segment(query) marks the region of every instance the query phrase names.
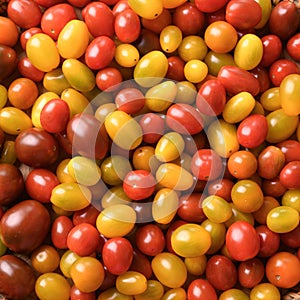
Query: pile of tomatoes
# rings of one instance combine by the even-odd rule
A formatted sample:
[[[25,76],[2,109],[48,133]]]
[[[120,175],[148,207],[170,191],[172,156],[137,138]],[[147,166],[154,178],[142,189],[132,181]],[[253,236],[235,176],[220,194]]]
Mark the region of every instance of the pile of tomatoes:
[[[75,300],[103,300],[107,299],[166,300],[265,300],[298,299],[300,276],[300,97],[300,15],[298,1],[244,0],[100,0],[9,0],[0,21],[0,293],[8,299]]]

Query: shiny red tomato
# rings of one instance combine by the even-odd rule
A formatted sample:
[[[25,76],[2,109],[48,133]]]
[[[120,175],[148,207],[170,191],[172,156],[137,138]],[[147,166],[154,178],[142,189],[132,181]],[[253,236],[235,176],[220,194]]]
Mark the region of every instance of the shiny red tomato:
[[[70,300],[94,300],[96,299],[96,295],[95,292],[85,293],[81,291],[74,285],[73,285],[70,291]]]
[[[165,77],[176,81],[184,81],[185,79],[184,72],[184,68],[185,62],[178,56],[172,56],[168,57],[168,69],[167,73]]]
[[[291,248],[299,248],[300,246],[300,223],[295,229],[289,232],[280,234],[280,240],[287,246]]]
[[[269,196],[278,197],[282,196],[287,189],[281,182],[278,177],[274,178],[269,180],[265,179],[262,181],[262,189],[264,193],[265,194]]]
[[[123,111],[129,114],[133,114],[138,112],[144,107],[145,103],[145,99],[144,95],[140,90],[136,88],[132,88],[128,87],[120,90],[115,97],[115,103],[118,109]]]
[[[208,299],[213,300],[217,300],[218,298],[216,292],[214,288],[207,280],[203,279],[194,279],[189,285],[187,291],[187,296],[189,300],[206,300]]]
[[[163,9],[162,13],[156,18],[151,20],[152,19],[148,19],[142,18],[141,21],[142,25],[146,30],[150,30],[152,32],[156,34],[160,34],[161,31],[167,26],[172,24],[172,15],[169,9]]]
[[[259,259],[258,258],[254,258],[249,260],[241,262],[238,266],[238,280],[241,285],[245,288],[252,288],[261,282],[264,276],[265,270],[263,262]]]
[[[231,200],[231,190],[234,184],[234,183],[231,179],[225,178],[221,178],[223,179],[213,181],[208,184],[208,191],[209,195],[215,195],[221,197],[227,201],[230,202]]]
[[[262,93],[269,89],[271,84],[270,78],[269,77],[269,73],[267,68],[260,66],[258,66],[251,70],[250,69],[250,73],[255,77],[258,79],[260,86],[260,93]]]
[[[279,176],[280,180],[281,183],[288,189],[296,189],[300,188],[300,180],[299,182],[300,174],[300,161],[290,161],[292,162],[288,162],[282,169]]]
[[[255,228],[260,238],[260,248],[258,254],[258,256],[263,257],[268,257],[276,253],[278,250],[280,246],[280,236],[279,234],[272,231],[265,225],[260,225]]]
[[[24,56],[25,57],[20,58],[18,62],[18,70],[22,76],[32,80],[36,82],[42,81],[42,80],[44,76],[44,72],[41,71],[34,67],[28,57]]]
[[[130,267],[130,270],[139,272],[143,274],[147,279],[150,279],[152,275],[152,270],[151,263],[146,255],[142,254],[138,249],[134,248],[133,251],[133,258],[132,263]]]
[[[300,33],[297,33],[291,37],[288,41],[286,47],[286,49],[288,53],[291,57],[293,59],[297,61],[300,61]]]
[[[67,237],[69,232],[74,226],[70,218],[66,217],[68,216],[59,216],[53,221],[51,229],[51,240],[54,246],[59,249],[68,249],[67,242]]]
[[[157,114],[153,113],[145,113],[139,121],[139,125],[141,126],[143,133],[143,138],[144,142],[152,144],[157,142],[161,137],[164,133],[165,129],[165,122],[164,118]]]
[[[282,142],[281,142],[275,146],[277,147],[284,153],[285,157],[285,161],[288,162],[296,160],[300,160],[300,142],[299,142],[295,140],[286,140]]]
[[[98,71],[96,75],[96,84],[98,88],[102,91],[111,92],[119,88],[120,84],[123,80],[121,72],[116,68],[112,67],[105,67]]]
[[[199,0],[195,0],[195,4],[199,10],[206,13],[210,13],[215,12],[219,10],[225,6],[229,1],[230,0],[219,0],[213,1]]]
[[[271,34],[270,34],[263,36],[261,39],[263,46],[263,55],[260,64],[260,66],[267,67],[269,66],[278,59],[280,58],[282,51],[282,43],[280,39],[277,35]]]
[[[80,224],[81,223],[88,223],[94,226],[96,225],[96,220],[99,214],[99,210],[93,205],[90,205],[85,208],[81,210],[77,211],[74,212],[72,218],[73,224],[76,225]]]

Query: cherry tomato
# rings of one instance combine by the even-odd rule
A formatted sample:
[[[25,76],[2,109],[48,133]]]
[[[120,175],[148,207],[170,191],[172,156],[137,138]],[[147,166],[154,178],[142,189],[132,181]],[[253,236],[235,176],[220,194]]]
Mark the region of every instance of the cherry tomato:
[[[300,231],[300,225],[298,225],[295,229],[289,232],[281,234],[280,236],[280,240],[287,246],[291,248],[299,248],[300,241],[299,237],[300,237],[299,233]]]
[[[70,300],[95,300],[96,298],[96,296],[94,292],[89,293],[85,293],[81,291],[74,285],[71,287],[70,294]]]
[[[255,228],[260,238],[260,249],[258,255],[258,256],[263,257],[269,257],[276,253],[278,250],[280,246],[280,235],[277,233],[272,231],[265,225],[260,225]]]
[[[187,292],[188,299],[195,300],[203,300],[207,299],[216,300],[218,299],[216,291],[212,285],[205,279],[195,279],[190,283],[188,287]]]
[[[229,1],[227,0],[218,0],[213,2],[213,3],[205,1],[206,0],[196,0],[195,3],[195,4],[200,11],[207,13],[215,12],[219,10],[225,6]]]
[[[66,216],[59,216],[53,221],[51,229],[51,240],[54,246],[59,249],[67,249],[67,238],[68,234],[73,227],[74,226],[71,220]]]
[[[296,189],[300,188],[300,185],[298,180],[300,172],[300,161],[290,161],[292,162],[288,162],[281,170],[280,175],[279,173],[280,181],[286,188],[291,189]]]
[[[279,59],[282,52],[282,43],[280,39],[277,35],[271,34],[267,34],[269,35],[264,35],[261,39],[263,46],[263,53],[262,58],[260,62],[260,65],[264,67],[268,67],[274,62]]]
[[[300,160],[300,144],[298,141],[294,140],[286,140],[282,142],[277,144],[276,146],[284,153],[286,163],[290,162],[291,161]]]
[[[16,51],[12,48],[4,45],[0,45],[0,54],[1,60],[0,67],[1,65],[0,74],[0,82],[9,77],[15,70],[17,66],[18,62],[18,57]]]
[[[42,81],[44,77],[44,72],[39,70],[35,67],[33,65],[29,59],[27,58],[29,57],[23,57],[19,59],[18,66],[18,70],[22,76],[32,80],[36,82]]]
[[[72,221],[74,225],[77,225],[81,223],[88,223],[92,225],[96,225],[96,220],[99,213],[99,211],[95,206],[91,205],[89,205],[89,206],[79,211],[74,212],[73,216],[72,217]]]
[[[162,1],[157,0],[153,1],[129,0],[128,2],[130,7],[141,17],[147,19],[151,19],[149,20],[155,19],[160,16],[160,15],[163,11],[163,5]]]
[[[281,295],[279,290],[277,287],[270,283],[260,283],[257,285],[252,289],[251,288],[250,295],[251,299],[255,300],[259,300],[263,298],[263,299],[268,300],[279,300],[281,299]]]
[[[1,30],[0,43],[1,44],[11,47],[14,47],[18,40],[19,36],[19,32],[17,27],[15,23],[9,18],[1,16],[0,19],[0,26]]]
[[[291,57],[293,59],[297,61],[299,61],[300,59],[299,51],[300,45],[300,34],[298,33],[297,33],[291,37],[288,41],[286,47],[286,49],[288,53]]]
[[[147,288],[147,280],[145,276],[141,273],[136,271],[128,271],[124,273],[119,275],[118,276],[116,280],[116,289],[121,293],[125,295],[132,295],[141,294],[145,292]]]
[[[249,260],[241,262],[238,266],[238,270],[237,272],[238,276],[238,280],[241,285],[246,288],[252,288],[261,282],[264,276],[265,271],[263,262],[259,259],[258,258],[254,258]]]
[[[103,68],[97,72],[96,77],[96,84],[99,89],[106,92],[110,92],[116,90],[120,85],[123,79],[122,77],[122,73],[116,68],[112,67],[105,67]]]
[[[143,115],[139,121],[139,123],[142,129],[143,133],[143,140],[147,143],[153,144],[157,142],[161,137],[163,134],[165,130],[165,122],[163,118],[159,115],[154,113],[147,113]]]

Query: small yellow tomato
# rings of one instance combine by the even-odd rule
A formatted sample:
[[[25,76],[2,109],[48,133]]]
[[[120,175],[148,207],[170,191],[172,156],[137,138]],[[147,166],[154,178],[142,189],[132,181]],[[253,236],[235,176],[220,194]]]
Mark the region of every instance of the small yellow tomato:
[[[207,54],[208,48],[203,38],[197,35],[191,35],[184,37],[178,48],[178,54],[180,58],[187,62],[193,59],[202,60],[205,58],[206,54]]]
[[[233,58],[232,54],[228,53],[218,53],[213,51],[209,51],[205,57],[204,62],[207,64],[209,73],[210,74],[214,76],[217,76],[219,71],[221,68],[222,67],[227,65],[235,66],[234,58]]]
[[[164,27],[162,31],[160,33],[160,43],[161,47],[164,52],[171,53],[175,51],[179,46],[182,40],[182,33],[179,27],[178,27],[174,25],[170,25],[165,27]]]
[[[151,20],[156,18],[162,13],[163,9],[163,4],[161,0],[129,0],[128,3],[129,5],[140,17]]]
[[[68,164],[70,160],[70,158],[65,158],[67,159],[63,159],[58,165],[56,169],[56,176],[57,176],[60,183],[66,183],[75,182],[74,178],[73,178],[69,172],[68,168]]]
[[[189,273],[196,276],[200,276],[204,274],[206,268],[207,258],[207,257],[204,253],[204,255],[193,257],[186,257],[184,260],[184,262]]]
[[[126,295],[121,293],[114,287],[110,288],[109,288],[102,292],[101,292],[97,298],[97,300],[105,300],[109,299],[114,300],[120,299],[118,300],[134,300],[134,297],[130,295]]]
[[[104,124],[105,119],[109,114],[117,109],[117,107],[115,103],[114,103],[108,102],[110,103],[105,103],[100,105],[96,110],[94,115],[96,119],[100,121],[102,125],[103,122]]]
[[[47,91],[55,93],[59,95],[66,89],[70,87],[72,87],[66,79],[63,73],[61,68],[58,68],[49,72],[45,73],[43,80],[43,85],[44,87]]]
[[[283,195],[281,201],[282,205],[291,207],[295,209],[300,213],[300,189],[290,189],[292,190],[287,190]]]
[[[256,300],[267,299],[278,300],[282,299],[281,296],[279,289],[274,285],[268,282],[264,283],[260,283],[251,289],[250,294],[250,300]]]
[[[126,295],[137,295],[142,293],[146,291],[147,287],[147,280],[145,276],[141,273],[136,271],[128,271],[116,277],[116,287],[119,292]]]
[[[0,84],[0,109],[4,107],[6,105],[8,97],[7,94],[7,89],[4,85]]]
[[[206,64],[202,61],[197,59],[193,59],[186,62],[186,63],[184,67],[184,74],[187,80],[193,83],[198,83],[204,80],[208,73],[208,68]]]
[[[113,205],[120,204],[128,204],[133,200],[129,198],[125,192],[122,185],[118,185],[112,187],[105,192],[101,199],[101,204],[102,208],[106,208]]]
[[[255,221],[254,217],[252,213],[247,213],[240,210],[232,203],[230,203],[230,204],[232,211],[232,215],[230,219],[224,223],[227,228],[233,223],[237,221],[242,220],[247,222],[252,225],[254,225],[254,221]]]
[[[71,267],[76,260],[80,258],[80,256],[74,252],[70,250],[66,250],[62,255],[60,260],[59,267],[63,275],[68,278],[71,278],[71,274],[70,273]]]
[[[135,149],[132,159],[133,167],[136,169],[144,170],[155,173],[157,169],[160,164],[160,161],[156,158],[155,153],[155,148],[152,146],[145,145],[147,146],[141,146]]]
[[[271,87],[262,93],[260,97],[260,102],[265,110],[270,112],[281,108],[281,106],[279,94],[279,87]]]
[[[128,68],[134,67],[138,62],[140,58],[140,55],[138,50],[134,45],[125,43],[121,44],[116,47],[114,56],[115,60],[120,66]]]
[[[182,103],[191,104],[195,103],[197,94],[197,90],[194,84],[188,81],[182,81],[176,83],[177,89],[177,93],[175,98],[175,102],[178,103]]]
[[[157,280],[155,280],[151,279],[147,281],[147,288],[143,293],[135,295],[135,300],[161,300],[162,297],[164,293],[164,288],[162,284]]]
[[[249,296],[243,291],[239,289],[232,288],[225,291],[220,294],[219,300],[250,300]]]
[[[4,163],[13,164],[16,162],[17,158],[15,148],[15,142],[13,141],[8,140],[4,142],[2,146],[2,150],[0,159],[0,163]]]
[[[183,288],[175,288],[167,290],[161,299],[162,300],[175,300],[173,299],[180,300],[185,300],[187,299],[187,295],[185,289]]]

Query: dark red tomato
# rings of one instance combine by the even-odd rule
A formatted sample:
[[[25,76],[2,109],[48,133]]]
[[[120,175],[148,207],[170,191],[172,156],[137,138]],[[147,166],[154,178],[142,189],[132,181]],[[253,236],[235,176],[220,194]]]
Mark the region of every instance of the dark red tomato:
[[[116,47],[114,41],[110,38],[104,35],[103,36],[99,36],[92,40],[92,41],[88,46],[85,53],[85,61],[88,67],[94,70],[101,69],[108,66],[111,62],[113,59]]]
[[[88,223],[94,226],[96,225],[96,220],[99,214],[99,210],[94,206],[92,205],[90,205],[85,208],[74,212],[72,218],[73,224],[76,225],[83,223]]]
[[[265,195],[276,197],[278,197],[282,196],[287,189],[281,182],[279,179],[279,177],[275,177],[275,178],[268,180],[266,179],[262,181],[262,189]]]
[[[145,113],[139,121],[139,125],[141,126],[143,133],[143,138],[144,142],[152,144],[156,143],[161,137],[164,133],[165,129],[165,121],[160,115],[153,113]]]
[[[106,267],[104,265],[105,276],[104,280],[99,289],[97,290],[102,291],[104,291],[110,288],[115,287],[115,286],[117,275],[112,274],[108,271]]]
[[[159,36],[150,30],[143,28],[142,27],[141,32],[139,37],[133,44],[139,51],[141,56],[146,54],[154,50],[161,50]]]
[[[136,271],[141,273],[148,279],[150,279],[152,275],[152,270],[151,263],[146,255],[142,254],[139,250],[134,248],[133,251],[133,259],[130,268],[131,271]]]
[[[102,250],[102,254],[103,262],[109,272],[115,275],[119,275],[129,270],[133,259],[133,249],[131,244],[126,238],[120,237],[114,237],[105,242]]]
[[[198,9],[202,12],[207,13],[211,13],[221,9],[222,8],[230,1],[228,0],[219,0],[213,1],[199,0],[195,0],[195,4]]]
[[[210,149],[200,149],[193,155],[191,163],[191,170],[194,176],[195,176],[200,180],[209,181],[217,179],[217,178],[223,174],[224,174],[224,168],[223,163],[221,158],[214,150]]]
[[[74,252],[80,256],[88,256],[93,254],[97,249],[99,245],[100,241],[100,234],[96,227],[88,223],[81,223],[79,224],[74,226],[69,232],[67,236],[67,246],[70,250]]]
[[[72,144],[68,138],[66,132],[64,132],[66,131],[55,134],[55,138],[56,138],[59,144],[61,150],[67,154],[69,155],[76,154],[76,152],[73,148]]]
[[[129,172],[128,172],[124,179],[123,183],[123,187],[124,191],[129,198],[135,200],[140,200],[145,199],[149,197],[154,193],[156,184],[156,181],[154,177],[149,171],[143,170],[133,170]]]
[[[96,37],[104,35],[110,37],[114,37],[114,15],[112,11],[109,6],[104,3],[96,1],[98,2],[92,2],[86,5],[82,11],[82,15],[87,26],[92,36]]]
[[[58,158],[59,153],[59,149],[58,144],[54,137],[43,129],[37,128],[31,128],[22,131],[17,137],[15,141],[15,148],[17,157],[19,161],[29,166],[36,168],[47,167],[56,162]]]
[[[137,248],[145,255],[154,256],[160,253],[164,250],[165,244],[165,239],[164,234],[160,227],[159,227],[155,224],[147,224],[138,228],[135,234],[135,240]]]
[[[68,249],[67,242],[67,238],[70,231],[74,226],[70,218],[66,217],[68,216],[59,216],[53,221],[51,229],[51,240],[54,246],[59,249]]]
[[[187,222],[196,223],[200,223],[206,219],[206,217],[203,211],[202,206],[202,194],[200,193],[195,193],[195,192],[188,195],[184,195],[179,198],[179,206],[177,212],[178,216],[183,220]]]
[[[96,84],[98,88],[102,91],[111,92],[119,88],[123,80],[122,74],[117,68],[111,67],[107,67],[98,71],[96,75]]]
[[[39,201],[43,203],[49,203],[51,195],[52,189],[60,183],[57,177],[54,173],[49,170],[36,168],[36,169],[31,170],[26,178],[25,183],[26,191],[31,198]]]
[[[231,200],[231,190],[234,184],[234,183],[231,179],[225,178],[221,178],[223,179],[213,181],[208,183],[208,194],[211,195],[215,195],[221,197],[227,201],[230,202]]]
[[[22,76],[32,80],[36,82],[41,82],[44,77],[44,72],[40,70],[33,66],[31,62],[28,58],[29,57],[24,57],[20,58],[17,66],[18,68],[18,70]]]
[[[239,30],[246,30],[254,28],[260,21],[262,16],[262,9],[260,5],[256,1],[250,0],[232,0],[227,3],[225,14],[225,20]]]
[[[131,202],[130,206],[133,208],[136,213],[136,223],[140,223],[151,222],[153,221],[152,210],[152,204],[151,202],[147,202],[145,203],[141,201],[134,201],[136,202]]]
[[[281,171],[279,177],[281,184],[288,189],[299,189],[300,187],[300,179],[299,181],[300,175],[300,161],[291,161],[284,166]]]
[[[292,60],[283,58],[284,59],[279,59],[272,63],[269,69],[269,76],[271,81],[274,86],[280,86],[280,84],[284,78],[288,75],[293,74],[300,74],[300,70],[297,64],[293,61]]]
[[[296,6],[294,2],[286,1],[280,1],[272,10],[269,19],[268,24],[269,22],[269,28],[271,33],[277,35],[281,40],[286,40],[291,37],[297,30],[300,22],[299,13]]]
[[[285,157],[285,161],[288,162],[296,160],[300,160],[300,142],[299,142],[295,140],[286,140],[284,141],[279,143],[275,146],[277,147],[284,153]]]
[[[216,292],[214,288],[207,280],[203,279],[194,279],[189,285],[187,291],[187,296],[189,300],[206,300],[208,299],[213,300],[217,300],[218,298]]]
[[[166,247],[168,251],[174,254],[176,254],[175,253],[172,247],[171,242],[171,238],[173,231],[175,231],[179,226],[188,223],[182,220],[174,220],[176,221],[172,222],[168,228],[165,236],[166,240]]]
[[[172,16],[169,9],[163,9],[162,13],[156,18],[152,20],[143,18],[141,20],[142,25],[145,29],[149,30],[157,35],[159,35],[162,30],[169,25],[173,24],[172,23]]]
[[[136,41],[140,34],[141,28],[140,18],[139,17],[132,9],[129,8],[117,14],[115,18],[114,27],[115,33],[117,37],[121,42],[126,43],[131,43],[135,41]]]
[[[112,10],[115,16],[120,12],[124,11],[125,9],[130,8],[128,1],[129,0],[118,0],[114,6],[113,6]]]
[[[241,262],[238,266],[238,280],[241,285],[245,288],[252,288],[261,282],[264,276],[264,266],[263,262],[259,259],[258,258],[254,258],[249,260]]]
[[[185,80],[184,70],[185,62],[178,56],[172,56],[168,57],[168,69],[167,73],[165,77],[179,82]]]
[[[254,114],[247,117],[238,125],[237,130],[237,137],[240,144],[241,145],[246,148],[254,148],[262,144],[267,136],[268,132],[268,123],[266,117],[262,115],[258,114]]]
[[[60,99],[52,99],[44,105],[43,109],[41,110],[40,117],[40,121],[42,126],[47,132],[52,133],[58,133],[63,131],[66,129],[68,122],[70,118],[70,109],[68,105],[64,100]]]
[[[86,156],[90,158],[102,159],[106,154],[108,150],[108,135],[103,124],[99,121],[92,115],[81,113],[83,114],[78,114],[72,117],[68,123],[67,130],[67,134],[68,138],[71,142],[75,151],[77,151],[81,155]]]
[[[7,10],[7,14],[10,19],[18,26],[24,29],[27,29],[32,27],[39,26],[41,20],[42,14],[41,8],[39,6],[35,1],[31,0],[11,0],[8,4]]]
[[[200,133],[192,136],[186,135],[184,135],[182,136],[184,140],[185,144],[184,152],[188,153],[186,154],[194,155],[197,150],[204,148],[207,144],[206,136],[203,130]]]
[[[18,62],[18,56],[16,52],[13,48],[4,45],[0,45],[0,83],[9,77],[16,70]]]
[[[1,205],[0,207],[0,219],[1,219],[5,211],[3,207]]]
[[[96,299],[96,295],[95,292],[85,293],[81,291],[74,285],[71,287],[70,294],[70,300],[94,300]]]
[[[289,232],[280,234],[280,239],[287,247],[294,248],[299,248],[300,246],[300,225],[298,225],[295,229]]]
[[[282,51],[282,43],[280,39],[277,35],[271,34],[270,34],[263,36],[261,39],[263,46],[263,55],[260,64],[260,66],[264,67],[268,67],[274,62],[278,59],[280,58]]]
[[[260,89],[260,85],[258,79],[254,77],[251,73],[245,70],[235,66],[222,66],[218,74],[217,78],[225,88],[228,93],[234,95],[241,92],[245,91],[251,93],[254,97],[259,93]]]
[[[249,223],[245,221],[239,221],[235,222],[229,226],[226,235],[226,245],[228,252],[232,258],[238,261],[244,261],[253,258],[258,254],[260,247],[260,239],[258,234],[253,226]]]
[[[251,70],[250,69],[250,73],[255,77],[258,79],[260,86],[260,93],[262,93],[268,89],[270,88],[271,82],[269,77],[269,73],[267,69],[261,66],[258,66]]]
[[[177,7],[176,8],[173,14],[173,24],[179,28],[185,36],[190,35],[195,35],[199,33],[204,27],[205,20],[205,16],[204,13],[199,10],[194,3],[188,2],[185,3]]]
[[[138,112],[144,107],[145,103],[145,99],[144,95],[139,89],[135,88],[124,88],[119,91],[115,97],[115,102],[118,109],[123,111],[127,113],[128,114],[134,114]]]
[[[287,52],[293,60],[300,61],[300,33],[297,33],[291,37],[288,41],[286,45],[286,48]]]
[[[57,40],[59,34],[63,28],[69,21],[77,18],[76,15],[75,9],[70,4],[66,3],[61,3],[56,5],[52,6],[45,10],[41,19],[41,27],[42,31],[51,37],[52,39]]]
[[[280,236],[279,234],[272,231],[265,225],[260,225],[255,228],[257,233],[258,233],[260,240],[260,249],[258,253],[258,256],[263,257],[268,257],[272,255],[277,252],[280,246]]]
[[[34,34],[41,33],[43,32],[41,28],[37,27],[31,27],[21,33],[20,38],[20,43],[23,50],[27,49],[26,48],[26,44],[29,38],[33,36]]]
[[[68,0],[66,1],[74,7],[81,8],[83,8],[84,9],[86,5],[87,5],[92,1],[90,0]]]
[[[196,100],[196,105],[200,112],[206,115],[212,116],[216,116],[222,113],[225,106],[226,100],[226,91],[222,83],[218,80],[212,79],[205,82],[200,88],[197,95]]]
[[[208,13],[205,14],[205,16],[206,24],[208,25],[214,22],[219,21],[225,21],[225,18],[226,6],[225,6],[220,9],[214,12]]]
[[[203,128],[203,121],[201,116],[199,112],[191,105],[184,103],[175,103],[168,108],[166,115],[166,123],[172,130],[182,134],[193,135],[199,133]]]

